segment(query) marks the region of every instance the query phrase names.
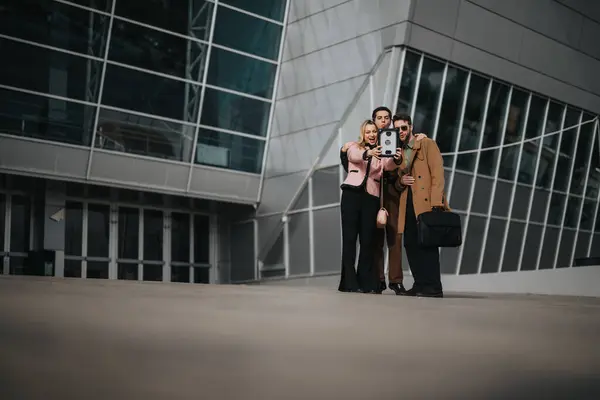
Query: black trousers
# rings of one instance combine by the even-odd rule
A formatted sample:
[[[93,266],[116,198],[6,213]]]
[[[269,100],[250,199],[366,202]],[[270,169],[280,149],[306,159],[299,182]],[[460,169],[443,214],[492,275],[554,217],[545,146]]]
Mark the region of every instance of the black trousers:
[[[343,189],[341,205],[342,239],[342,255],[341,278],[338,290],[343,291],[351,291],[359,289],[366,291],[377,290],[379,285],[379,273],[374,261],[375,239],[377,231],[376,222],[377,213],[379,209],[379,198],[373,196],[362,190]],[[356,244],[358,236],[360,247],[360,251],[357,269],[355,267],[357,248]]]
[[[417,222],[413,202],[412,190],[407,188],[408,192],[406,209],[404,233],[404,245],[409,264],[414,280],[414,287],[425,292],[438,292],[442,291],[440,271],[439,251],[437,247],[423,247],[419,245],[417,233]]]

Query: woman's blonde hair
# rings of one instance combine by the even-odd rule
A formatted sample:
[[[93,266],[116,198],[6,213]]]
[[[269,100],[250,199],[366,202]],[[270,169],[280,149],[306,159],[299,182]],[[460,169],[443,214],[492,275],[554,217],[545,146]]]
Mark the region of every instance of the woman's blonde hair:
[[[371,120],[365,120],[361,125],[360,130],[360,134],[358,144],[361,148],[365,148],[367,143],[365,135],[367,126],[372,125],[376,126],[374,122]]]

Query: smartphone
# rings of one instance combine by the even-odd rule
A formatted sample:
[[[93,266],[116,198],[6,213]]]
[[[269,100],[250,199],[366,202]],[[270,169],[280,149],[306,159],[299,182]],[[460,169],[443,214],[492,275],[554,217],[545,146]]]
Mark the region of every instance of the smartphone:
[[[396,128],[390,128],[386,129],[380,129],[378,132],[378,143],[381,148],[381,157],[392,157],[396,155],[396,150],[399,146],[400,141],[399,136],[399,130]]]

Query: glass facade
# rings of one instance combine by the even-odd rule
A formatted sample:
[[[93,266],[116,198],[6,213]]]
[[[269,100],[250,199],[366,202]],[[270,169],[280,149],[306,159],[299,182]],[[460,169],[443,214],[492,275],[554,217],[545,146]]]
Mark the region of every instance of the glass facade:
[[[446,274],[473,274],[560,268],[574,266],[574,259],[600,255],[600,150],[597,116],[585,111],[447,62],[405,48],[396,111],[413,115],[415,129],[436,140],[444,158],[446,190],[451,208],[462,216],[464,241],[462,247],[441,249],[442,271]],[[343,172],[339,166],[327,166],[315,171],[289,213],[280,236],[263,261],[262,278],[332,274],[338,274],[341,247],[340,212],[340,185]],[[304,263],[311,265],[308,272]],[[409,268],[405,258],[403,266]]]
[[[0,52],[4,55],[0,68],[0,127],[1,133],[171,160],[177,162],[202,164],[260,174],[273,97],[287,0],[236,1],[194,0],[148,0],[142,5],[132,0],[11,0],[3,3],[0,13]]]
[[[48,216],[47,180],[42,179],[0,174],[0,274],[54,276],[72,278],[106,279],[191,283],[210,283],[219,279],[216,265],[215,233],[218,229],[215,215],[207,201],[178,196],[72,183],[64,183],[53,188],[52,203],[60,216]],[[48,247],[48,241],[54,242],[49,248],[64,250],[64,263],[55,258],[53,269],[39,269],[43,263],[36,259],[37,249]]]

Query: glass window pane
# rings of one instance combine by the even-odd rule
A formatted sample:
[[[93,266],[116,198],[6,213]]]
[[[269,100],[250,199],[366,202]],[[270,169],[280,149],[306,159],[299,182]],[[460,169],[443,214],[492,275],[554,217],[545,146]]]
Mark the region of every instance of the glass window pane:
[[[477,216],[473,216],[469,219],[468,226],[463,227],[466,231],[463,253],[463,260],[460,271],[460,274],[471,274],[476,273],[478,268],[482,244],[483,239],[485,232],[485,219]]]
[[[600,136],[596,133],[592,150],[592,158],[590,163],[588,181],[585,193],[586,197],[597,199],[600,188],[600,149],[598,141]]]
[[[207,88],[205,94],[202,111],[201,123],[204,125],[242,132],[259,136],[266,136],[270,107],[271,103],[259,100],[241,96],[226,92]]]
[[[143,281],[150,281],[159,282],[163,281],[163,266],[154,264],[143,264]]]
[[[79,202],[66,202],[65,209],[65,255],[82,256],[83,220],[83,205]]]
[[[191,80],[201,82],[202,80],[207,48],[207,44],[190,40],[174,35],[119,20],[115,20],[112,31],[109,59],[122,63],[157,72]]]
[[[210,260],[210,256],[209,252],[210,246],[210,228],[209,217],[204,215],[194,215],[194,263],[199,264],[209,264]]]
[[[501,268],[502,272],[506,272],[517,271],[519,260],[525,226],[526,225],[520,222],[512,221],[509,224],[506,245],[504,252],[504,256],[503,263]]]
[[[576,228],[578,223],[579,217],[579,213],[581,205],[582,199],[578,197],[569,196],[567,201],[565,218],[564,222],[564,226],[567,227]]]
[[[139,271],[138,264],[126,263],[118,263],[118,272],[117,279],[122,280],[138,280],[138,273]]]
[[[498,272],[500,268],[499,263],[503,250],[502,248],[504,235],[506,227],[507,221],[496,219],[491,219],[489,225],[488,233],[485,250],[483,254],[482,273],[494,273]],[[475,239],[476,241],[481,239]]]
[[[543,228],[542,226],[530,224],[527,231],[527,235],[525,245],[523,252],[521,264],[521,270],[528,271],[535,270],[536,268],[539,251],[542,232]]]
[[[4,194],[0,192],[0,252],[4,252],[5,251],[4,247],[5,231],[5,221],[6,203],[6,199]]]
[[[406,50],[404,66],[402,74],[398,102],[397,100],[396,111],[398,113],[410,113],[413,101],[414,91],[416,84],[420,55],[407,51]]]
[[[580,226],[580,230],[591,230],[594,222],[596,210],[596,201],[589,200],[585,200],[584,203],[581,217]]]
[[[194,270],[194,283],[197,284],[209,284],[210,282],[210,268],[206,267],[195,267]]]
[[[172,213],[171,218],[171,260],[177,262],[191,262],[190,255],[190,214],[180,213]]]
[[[548,103],[548,100],[532,94],[530,105],[528,117],[526,127],[526,134],[525,138],[528,139],[540,136],[544,133],[542,130],[543,126],[545,110]]]
[[[413,124],[417,132],[423,132],[432,135],[436,116],[445,64],[428,58],[424,58],[418,92],[417,102],[413,119]]]
[[[493,149],[491,150],[485,150],[480,152],[480,160],[478,168],[478,173],[482,175],[486,175],[494,178],[496,172],[497,164],[498,157],[501,149]]]
[[[555,258],[555,254],[557,249],[559,232],[559,228],[554,228],[548,227],[545,232],[545,234],[543,242],[541,255],[539,263],[539,269],[552,269],[554,265]]]
[[[486,99],[490,80],[482,77],[475,74],[471,74],[469,89],[464,118],[462,126],[459,151],[475,150],[478,146],[484,114]],[[473,166],[467,169],[473,170]]]
[[[554,102],[550,102],[546,123],[545,134],[550,136],[544,138],[542,152],[539,161],[539,170],[536,184],[544,188],[550,188],[552,181],[552,175],[554,170],[554,166],[559,135],[564,111],[565,107]]]
[[[0,88],[0,130],[4,133],[24,137],[30,137],[81,145],[89,145],[94,118],[94,107],[86,106],[81,104],[13,91]]]
[[[101,108],[98,123],[98,129],[95,142],[95,147],[104,149],[148,156],[188,162],[190,158],[193,139],[195,128],[191,125],[178,123]]]
[[[262,140],[258,140],[226,133],[204,129],[200,129],[198,136],[198,142],[194,161],[198,164],[208,165],[253,173],[260,173],[262,166],[262,162],[265,142]]]
[[[109,257],[109,239],[110,217],[110,207],[106,205],[89,204],[88,207],[88,243],[87,256],[94,257]]]
[[[87,261],[87,279],[108,279],[108,262],[102,261]]]
[[[2,38],[0,38],[0,49],[5,54],[10,54],[10,62],[0,62],[0,84],[16,87],[38,92],[47,93],[58,96],[96,103],[99,81],[88,75],[88,70],[99,74],[101,69],[101,62],[69,54],[51,50]],[[62,110],[54,108],[48,111],[60,112]]]
[[[239,8],[274,20],[283,21],[284,17],[286,1],[284,0],[254,0],[250,1],[244,0],[221,0],[221,3],[225,3]]]
[[[278,56],[282,26],[238,12],[234,10],[224,7],[219,7],[217,11],[216,22],[213,35],[213,41],[217,44],[269,59],[276,60]]]
[[[482,144],[482,147],[492,147],[500,145],[502,140],[502,132],[507,111],[507,107],[509,87],[503,84],[494,81],[492,85],[489,104],[487,114],[484,130],[484,136]]]
[[[575,238],[575,230],[564,229],[562,233],[558,247],[558,255],[557,259],[556,268],[563,268],[571,266],[571,257],[576,245],[574,242]]]
[[[594,123],[581,124],[573,168],[571,185],[570,189],[570,193],[578,194],[580,195],[584,194],[586,174],[588,168],[590,152],[593,148],[595,133],[594,129],[595,125]],[[584,114],[582,122],[593,120],[594,117],[588,114]]]
[[[312,177],[313,206],[319,206],[331,204],[335,204],[340,202],[340,186],[339,167],[338,166],[316,170]]]
[[[171,269],[171,282],[185,283],[189,283],[190,281],[190,267],[188,266],[172,266]]]
[[[16,1],[3,1],[0,17],[0,33],[38,43],[69,50],[98,57],[103,57],[109,20],[108,16],[99,14],[53,1],[24,0]]]
[[[139,224],[140,220],[139,215],[139,209],[135,208],[130,208],[120,207],[118,213],[118,241],[117,245],[118,251],[117,259],[139,259]]]
[[[163,215],[162,211],[156,210],[144,210],[143,213],[144,218],[143,219],[144,224],[143,229],[144,234],[143,241],[144,243],[143,247],[144,249],[143,260],[156,261],[163,261]],[[146,276],[146,266],[144,266],[144,276]]]
[[[102,101],[103,104],[183,121],[195,123],[198,110],[190,104],[186,104],[186,92],[194,93],[200,89],[195,85],[150,74],[139,71],[113,65],[107,65]]]
[[[552,225],[556,225],[560,226],[562,222],[562,218],[565,204],[565,195],[558,193],[553,193],[551,199],[550,208],[549,210],[547,224]]]
[[[452,67],[448,67],[443,100],[439,120],[438,130],[436,140],[442,153],[454,152],[459,130],[458,126],[465,94],[465,86],[468,73],[466,71]],[[444,164],[449,166],[452,164]]]
[[[10,247],[10,252],[27,252],[30,248],[30,233],[31,211],[31,206],[30,199],[26,197],[12,195],[11,214]]]
[[[288,221],[289,243],[289,260],[290,260],[289,264],[290,275],[306,275],[310,273],[310,242],[309,238],[310,234],[308,212],[301,213],[290,215]]]
[[[90,8],[94,8],[100,10],[100,11],[111,12],[111,11],[113,0],[69,0],[70,2],[84,6]]]
[[[187,1],[175,0],[146,0],[141,7],[140,2],[136,0],[117,0],[115,11],[116,15],[121,16],[166,30],[182,34],[190,35],[197,34],[202,39],[207,38],[212,18],[212,13],[213,3],[206,0],[191,0]]]
[[[567,110],[564,128],[571,128],[563,130],[560,146],[558,162],[554,182],[554,190],[566,192],[569,188],[567,186],[571,170],[571,166],[575,142],[578,130],[577,124],[579,123],[580,116],[580,112],[569,107]]]
[[[498,172],[500,178],[508,180],[513,180],[516,174],[520,148],[518,144],[522,139],[525,123],[525,118],[529,94],[517,89],[513,88],[506,125],[504,141],[503,145],[513,145],[508,147],[504,147],[501,156],[500,168]]]
[[[82,274],[82,261],[80,260],[75,260],[65,259],[64,264],[64,277],[67,278],[81,278]]]
[[[471,211],[477,213],[487,214],[489,210],[492,190],[493,184],[493,179],[488,178],[480,176],[476,178],[474,191],[472,203],[471,207]]]
[[[216,47],[212,49],[207,79],[208,84],[219,86],[229,89],[271,99],[273,93],[274,81],[277,68],[277,65],[245,56]]]

